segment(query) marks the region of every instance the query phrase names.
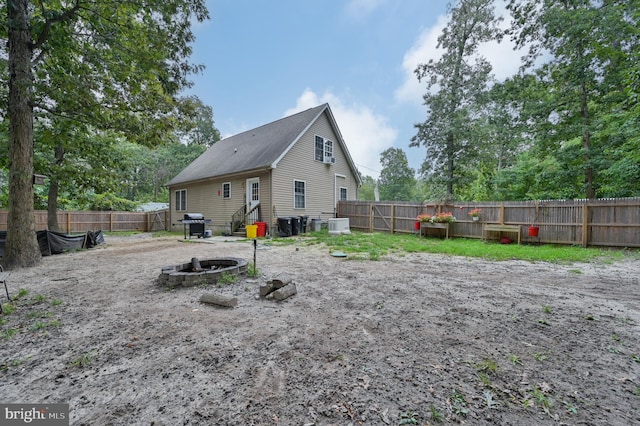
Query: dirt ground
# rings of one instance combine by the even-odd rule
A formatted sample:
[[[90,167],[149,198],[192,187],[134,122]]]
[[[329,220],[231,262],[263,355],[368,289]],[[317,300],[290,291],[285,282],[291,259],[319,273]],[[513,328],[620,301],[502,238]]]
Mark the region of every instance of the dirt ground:
[[[14,312],[2,317],[0,341],[0,403],[69,403],[71,425],[386,425],[415,424],[524,425],[640,425],[640,260],[630,260],[613,264],[581,264],[563,265],[517,261],[497,262],[429,254],[414,254],[367,261],[331,257],[328,248],[297,243],[272,247],[260,242],[256,251],[259,279],[241,277],[236,283],[222,287],[214,285],[167,290],[156,283],[161,267],[220,256],[234,256],[253,261],[253,245],[248,241],[183,240],[142,235],[127,237],[105,237],[106,244],[94,249],[46,257],[37,268],[13,271],[8,285],[13,296],[26,289]],[[258,299],[258,286],[282,271],[292,276],[299,293],[281,302]],[[236,308],[220,308],[198,302],[205,292],[238,297]]]

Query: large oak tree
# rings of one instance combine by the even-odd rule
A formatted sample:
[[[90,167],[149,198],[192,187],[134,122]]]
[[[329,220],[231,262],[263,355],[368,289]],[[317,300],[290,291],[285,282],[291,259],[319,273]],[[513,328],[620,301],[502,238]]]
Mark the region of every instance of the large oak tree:
[[[201,68],[188,62],[194,37],[191,31],[192,20],[201,21],[209,17],[203,0],[107,0],[99,2],[85,0],[51,1],[8,0],[1,8],[0,34],[6,42],[9,93],[8,97],[9,141],[8,147],[9,169],[9,210],[7,239],[3,262],[8,267],[26,267],[39,263],[40,254],[35,235],[32,176],[34,171],[34,119],[40,120],[43,127],[76,123],[99,130],[122,132],[130,140],[151,145],[163,139],[166,133],[175,130],[182,111],[176,95],[189,84],[188,76]],[[63,160],[67,144],[74,144],[72,132],[53,131],[52,135],[63,134],[61,138],[49,138],[56,160]]]

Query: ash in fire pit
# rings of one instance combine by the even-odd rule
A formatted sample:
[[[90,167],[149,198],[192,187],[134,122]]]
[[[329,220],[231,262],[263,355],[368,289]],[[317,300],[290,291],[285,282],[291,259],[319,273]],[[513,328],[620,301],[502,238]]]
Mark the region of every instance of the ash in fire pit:
[[[202,260],[195,258],[191,262],[172,266],[163,267],[158,280],[158,284],[173,288],[181,286],[186,287],[190,287],[199,284],[215,284],[222,275],[226,273],[237,275],[244,273],[248,270],[248,264],[245,259],[228,257],[222,257]]]

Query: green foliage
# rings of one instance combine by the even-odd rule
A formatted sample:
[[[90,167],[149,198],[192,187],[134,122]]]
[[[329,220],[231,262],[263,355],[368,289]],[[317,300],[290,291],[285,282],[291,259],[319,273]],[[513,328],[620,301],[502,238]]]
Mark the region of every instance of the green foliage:
[[[90,210],[107,211],[134,211],[137,207],[137,203],[126,199],[117,197],[114,193],[106,193],[104,194],[98,194],[92,197],[88,206]]]
[[[411,200],[412,196],[412,191],[415,186],[414,170],[409,167],[406,155],[402,149],[396,148],[389,148],[381,153],[380,160],[382,166],[379,181],[380,200],[390,201],[395,200]]]

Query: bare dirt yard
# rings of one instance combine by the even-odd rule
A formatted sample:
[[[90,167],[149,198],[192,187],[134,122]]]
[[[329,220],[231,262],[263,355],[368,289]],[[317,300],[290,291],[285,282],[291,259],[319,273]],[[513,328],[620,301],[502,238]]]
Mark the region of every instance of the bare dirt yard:
[[[392,255],[375,262],[332,257],[327,247],[302,243],[269,246],[260,240],[256,254],[260,278],[241,277],[235,284],[166,289],[156,282],[163,266],[222,256],[234,256],[253,261],[252,241],[216,242],[212,239],[186,242],[177,237],[156,238],[144,234],[128,237],[105,237],[106,244],[97,248],[47,257],[36,268],[13,271],[8,284],[13,297],[23,290],[14,312],[2,316],[0,343],[0,401],[6,403],[69,403],[71,425],[389,425],[414,424],[523,425],[640,425],[640,261],[631,259],[613,264],[596,263],[564,265],[518,261],[497,262],[429,254]],[[280,302],[258,298],[258,287],[272,277],[285,271],[297,284],[298,294]],[[238,297],[238,306],[221,308],[198,301],[205,292]]]

